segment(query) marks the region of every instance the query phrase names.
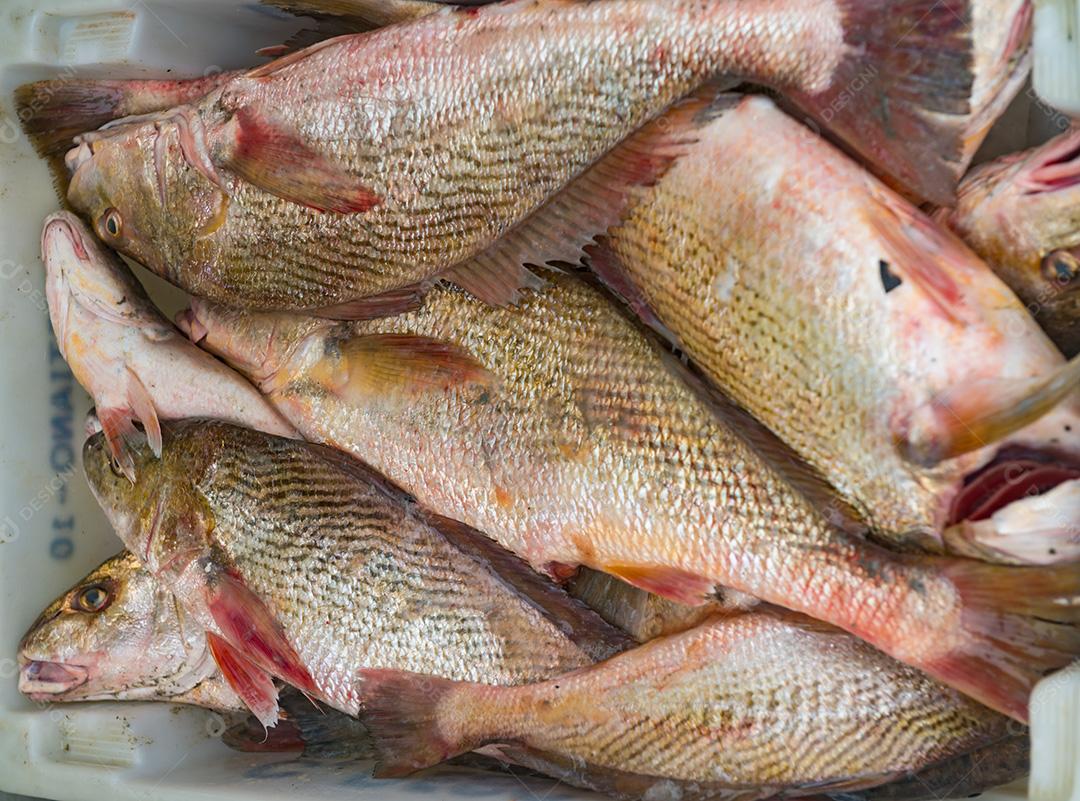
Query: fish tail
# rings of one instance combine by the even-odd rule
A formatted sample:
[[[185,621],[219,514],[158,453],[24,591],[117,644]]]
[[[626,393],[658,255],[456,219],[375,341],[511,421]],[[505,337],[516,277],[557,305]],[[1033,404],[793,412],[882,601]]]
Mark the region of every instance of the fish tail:
[[[446,737],[440,730],[438,716],[448,696],[457,690],[470,688],[470,684],[432,676],[387,669],[363,669],[358,672],[359,695],[362,699],[361,717],[371,735],[376,756],[374,776],[378,778],[403,776],[437,764],[481,745],[480,741],[463,742]]]
[[[891,180],[921,198],[947,207],[953,204],[957,184],[965,169],[965,140],[970,119],[974,81],[974,51],[971,0],[838,0],[844,19],[844,35],[848,53],[825,92],[791,94],[796,103]]]
[[[924,670],[987,705],[1022,722],[1027,722],[1029,697],[1034,685],[1047,673],[1062,668],[1080,656],[1080,566],[1071,564],[1042,567],[1007,567],[966,560],[954,560],[944,571],[958,593],[962,610],[959,625],[962,630],[947,654],[920,665]]]

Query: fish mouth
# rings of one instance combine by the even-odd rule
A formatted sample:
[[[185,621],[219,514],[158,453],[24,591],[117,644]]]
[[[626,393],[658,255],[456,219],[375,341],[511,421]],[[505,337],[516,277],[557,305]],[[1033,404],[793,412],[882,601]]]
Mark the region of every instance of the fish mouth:
[[[178,328],[189,338],[191,342],[197,345],[201,343],[207,336],[209,332],[206,326],[200,321],[194,308],[189,307],[177,313],[174,321]]]
[[[80,231],[81,224],[74,215],[66,211],[59,211],[47,216],[43,226],[41,236],[41,260],[46,264],[52,263],[51,255],[62,255],[62,248],[65,243],[69,245],[76,258],[84,262],[89,262],[89,256],[84,244]]]
[[[1080,186],[1080,126],[1055,142],[1038,155],[1022,176],[1021,183],[1025,195],[1060,191]]]
[[[89,667],[42,660],[28,660],[22,665],[19,676],[18,687],[19,691],[34,701],[47,700],[70,692],[86,683],[89,678]]]
[[[1065,483],[1080,480],[1080,463],[1063,460],[1057,455],[1024,449],[1007,449],[998,453],[992,461],[975,472],[965,477],[963,486],[952,502],[948,518],[949,525],[967,521],[976,522],[990,518],[993,514],[1019,500],[1046,494]]]

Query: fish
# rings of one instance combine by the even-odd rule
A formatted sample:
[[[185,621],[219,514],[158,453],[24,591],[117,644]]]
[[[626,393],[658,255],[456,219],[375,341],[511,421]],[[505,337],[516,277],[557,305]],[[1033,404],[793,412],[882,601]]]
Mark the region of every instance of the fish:
[[[494,307],[456,287],[435,287],[416,311],[388,318],[343,322],[289,313],[251,313],[197,299],[177,320],[179,327],[250,380],[307,440],[332,446],[368,463],[433,511],[481,530],[538,570],[563,580],[579,565],[604,572],[650,592],[693,607],[716,598],[717,585],[828,621],[1022,721],[1031,687],[1043,674],[1080,656],[1080,630],[1063,624],[1080,619],[1080,571],[1066,564],[1037,568],[1006,567],[947,557],[895,553],[865,539],[866,527],[849,517],[828,486],[745,416],[732,417],[599,288],[580,275],[542,271],[546,288],[528,293],[517,307]]]
[[[1017,731],[963,755],[940,762],[911,776],[880,786],[860,791],[829,794],[833,801],[928,801],[945,798],[967,798],[1026,777],[1030,769],[1031,741],[1026,731]]]
[[[117,255],[107,250],[75,215],[61,210],[45,218],[41,238],[41,252],[46,272],[45,293],[57,346],[80,384],[91,394],[112,457],[130,480],[134,481],[133,463],[125,443],[136,433],[135,422],[142,423],[153,450],[160,451],[160,420],[205,416],[228,420],[284,436],[297,437],[296,430],[281,417],[246,380],[191,343],[156,308],[132,273]]]
[[[355,716],[360,708],[351,677],[359,666],[399,667],[493,683],[520,683],[582,667],[632,644],[632,640],[473,529],[422,510],[410,497],[359,462],[333,450],[215,421],[191,420],[166,425],[159,459],[144,438],[134,449],[135,483],[113,469],[104,437],[96,434],[83,445],[84,469],[93,494],[124,543],[199,622],[225,678],[267,728],[277,721],[275,677],[336,709]]]
[[[955,207],[940,210],[935,217],[963,238],[1013,290],[1063,353],[1070,358],[1080,353],[1080,127],[1075,126],[1045,143],[1023,152],[1005,156],[975,169],[961,182]]]
[[[1080,483],[1080,361],[1066,362],[1007,286],[966,246],[765,97],[730,95],[699,101],[696,114],[670,115],[655,124],[667,132],[696,140],[659,181],[628,201],[622,220],[586,250],[586,262],[646,322],[689,359],[718,391],[750,413],[817,470],[870,527],[872,535],[896,548],[937,552],[962,545],[996,561],[1038,564],[1076,560],[1079,517],[1061,514],[1048,521],[1035,494]],[[580,181],[599,187],[608,169],[602,161]],[[623,146],[636,155],[652,134],[647,128]],[[966,523],[987,520],[1002,513],[1014,517],[985,524],[993,530],[974,530]]]
[[[659,638],[602,663],[538,683],[511,687],[496,687],[383,669],[360,670],[366,722],[378,757],[376,777],[403,776],[472,749],[528,755],[526,760],[566,783],[626,798],[648,797],[755,799],[779,795],[811,795],[878,785],[1005,736],[1010,720],[900,664],[857,639],[814,621],[753,612],[732,617],[721,616],[685,632]]]
[[[124,551],[102,563],[46,607],[20,641],[17,655],[19,691],[35,702],[61,702],[107,700],[130,701],[163,701],[190,704],[225,712],[240,712],[247,709],[222,677],[207,646],[204,631],[167,590],[163,588],[129,551]]]
[[[569,211],[538,219],[529,216],[563,186],[632,131],[702,84],[729,75],[774,84],[810,114],[828,118],[829,129],[928,200],[947,204],[955,192],[973,79],[970,0],[602,0],[516,0],[477,8],[450,9],[371,32],[331,39],[247,72],[197,100],[160,113],[123,119],[79,137],[65,158],[72,174],[67,199],[106,243],[193,295],[256,310],[304,310],[349,320],[415,308],[432,280],[451,280],[496,304],[513,304],[537,279],[520,265],[578,258],[579,247],[616,220],[617,206],[578,197]],[[628,162],[611,178],[612,194],[654,180],[665,160],[648,158]],[[877,111],[889,107],[887,125]],[[858,78],[860,92],[846,88]]]

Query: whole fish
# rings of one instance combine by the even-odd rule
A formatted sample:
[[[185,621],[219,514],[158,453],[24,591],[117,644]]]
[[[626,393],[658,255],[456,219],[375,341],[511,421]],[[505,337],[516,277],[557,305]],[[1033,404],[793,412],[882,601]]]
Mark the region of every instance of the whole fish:
[[[776,795],[808,795],[877,785],[1001,738],[1008,732],[1008,719],[892,660],[855,638],[812,621],[790,621],[764,612],[715,619],[683,633],[663,637],[594,666],[536,684],[501,688],[389,670],[360,670],[366,722],[378,754],[376,776],[401,776],[465,751],[492,746],[532,757],[533,765],[568,783],[628,798],[655,797],[753,799]]]
[[[19,690],[35,701],[59,702],[97,700],[156,700],[190,704],[226,711],[243,711],[244,705],[222,677],[209,650],[203,629],[127,550],[101,564],[46,607],[21,640],[18,652]]]
[[[1004,512],[1014,518],[993,523],[993,540],[974,544],[1001,561],[1052,562],[1080,558],[1080,516],[1066,513],[1047,519],[1036,494],[1058,489],[1071,498],[1080,487],[1080,361],[1067,365],[1015,296],[974,254],[829,144],[760,97],[721,97],[695,115],[672,114],[655,124],[670,135],[684,123],[683,135],[695,141],[656,185],[641,190],[599,246],[589,248],[592,268],[695,362],[722,392],[747,410],[820,471],[882,537],[940,549],[940,532],[953,525],[946,538],[968,539],[965,521],[982,521]],[[580,180],[595,185],[603,181],[605,163]],[[640,155],[641,142],[633,138],[623,147]]]
[[[1080,126],[1058,136],[1047,143],[1024,152],[1006,156],[974,170],[961,184],[955,208],[941,212],[939,218],[961,236],[1013,290],[1066,356],[1080,354]]]
[[[228,420],[285,436],[297,436],[295,431],[246,380],[192,344],[155,307],[129,269],[117,255],[103,247],[78,218],[68,212],[55,212],[44,221],[40,249],[46,270],[46,295],[58,349],[81,384],[92,397],[111,453],[126,475],[133,481],[132,460],[124,444],[136,431],[134,421],[142,422],[153,450],[160,452],[160,420],[206,416]]]
[[[914,192],[940,203],[950,203],[958,178],[973,80],[970,0],[514,0],[477,9],[445,10],[408,23],[330,40],[245,73],[193,102],[159,114],[122,121],[82,137],[66,158],[73,173],[67,200],[91,220],[104,241],[190,293],[245,308],[315,310],[328,316],[363,317],[412,307],[432,278],[449,278],[496,304],[517,301],[519,287],[537,285],[521,261],[577,260],[580,246],[615,219],[616,205],[579,197],[572,212],[538,220],[505,236],[553,194],[629,133],[710,78],[733,75],[775,85]],[[611,179],[612,187],[649,183],[658,165],[646,159],[628,162]]]
[[[201,624],[223,674],[261,722],[272,725],[277,715],[274,676],[350,715],[359,710],[352,677],[359,666],[407,667],[439,675],[498,683],[522,683],[580,668],[633,642],[476,531],[420,510],[405,494],[348,457],[331,450],[213,421],[191,421],[167,427],[160,459],[145,442],[134,448],[135,483],[113,471],[103,436],[95,435],[84,445],[84,466],[92,491],[126,545]]]
[[[562,577],[568,567],[585,565],[681,603],[698,606],[714,596],[717,584],[829,621],[1022,720],[1031,686],[1046,672],[1080,655],[1080,630],[1038,621],[1080,619],[1080,573],[1071,566],[1020,570],[953,559],[895,554],[865,541],[842,515],[826,516],[835,499],[748,424],[729,425],[723,408],[700,395],[604,293],[572,275],[545,274],[545,290],[527,294],[518,308],[495,308],[457,288],[435,288],[421,310],[385,319],[344,323],[285,313],[246,313],[198,300],[180,319],[181,327],[248,377],[308,440],[324,442],[365,460],[440,514],[472,524],[540,569]]]

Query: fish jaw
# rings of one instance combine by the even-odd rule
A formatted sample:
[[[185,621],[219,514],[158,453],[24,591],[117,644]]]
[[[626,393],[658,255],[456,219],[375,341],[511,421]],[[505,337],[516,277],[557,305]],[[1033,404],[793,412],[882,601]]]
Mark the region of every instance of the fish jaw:
[[[35,701],[55,700],[59,697],[67,695],[87,682],[94,663],[81,665],[70,662],[64,663],[46,661],[28,660],[20,654],[19,661],[20,668],[18,684],[19,691]]]

